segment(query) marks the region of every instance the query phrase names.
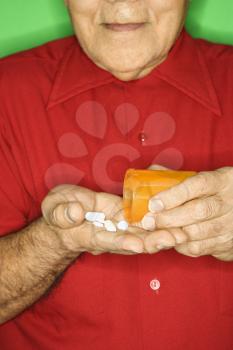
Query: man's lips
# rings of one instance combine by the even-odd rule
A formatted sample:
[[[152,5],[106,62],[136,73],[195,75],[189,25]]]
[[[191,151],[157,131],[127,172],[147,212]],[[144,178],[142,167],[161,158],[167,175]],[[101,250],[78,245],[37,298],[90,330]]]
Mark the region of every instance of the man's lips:
[[[104,24],[107,29],[114,31],[132,31],[140,28],[144,26],[145,23],[128,23],[124,24],[114,23],[106,23]]]

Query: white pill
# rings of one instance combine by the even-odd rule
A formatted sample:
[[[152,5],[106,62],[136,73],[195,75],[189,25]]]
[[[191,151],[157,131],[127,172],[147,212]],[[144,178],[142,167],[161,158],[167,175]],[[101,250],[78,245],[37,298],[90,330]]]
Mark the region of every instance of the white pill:
[[[121,221],[119,221],[117,225],[117,227],[119,230],[126,231],[128,229],[128,225],[127,221],[123,220]]]
[[[111,232],[115,232],[117,231],[116,227],[112,221],[111,220],[108,220],[104,221],[104,226],[107,231]]]
[[[103,216],[99,216],[96,221],[97,222],[104,224],[105,219],[105,215]]]
[[[104,227],[104,224],[98,221],[94,221],[93,224],[94,225],[97,227]]]
[[[101,212],[86,212],[85,217],[86,220],[92,222],[97,222],[95,221],[101,222],[103,223],[105,219],[105,214]]]

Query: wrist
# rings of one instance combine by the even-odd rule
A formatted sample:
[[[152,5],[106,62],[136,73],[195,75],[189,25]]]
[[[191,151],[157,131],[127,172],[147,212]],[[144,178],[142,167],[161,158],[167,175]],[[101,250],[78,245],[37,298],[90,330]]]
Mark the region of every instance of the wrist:
[[[46,236],[48,240],[53,247],[58,252],[63,255],[66,258],[76,259],[82,252],[81,247],[74,241],[73,236],[73,232],[71,232],[75,229],[63,229],[53,225],[48,224],[44,219],[43,217],[42,219],[44,228],[48,233]]]

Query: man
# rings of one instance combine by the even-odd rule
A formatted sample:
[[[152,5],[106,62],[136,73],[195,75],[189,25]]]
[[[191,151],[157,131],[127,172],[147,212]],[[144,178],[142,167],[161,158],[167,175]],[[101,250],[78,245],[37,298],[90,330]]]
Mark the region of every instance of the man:
[[[233,217],[232,78],[233,48],[192,39],[183,29],[188,3],[184,0],[66,0],[76,36],[55,41],[34,49],[3,59],[0,65],[1,126],[0,153],[1,162],[0,209],[1,215],[0,264],[0,341],[2,350],[19,349],[141,349],[213,349],[232,349],[233,293],[232,271],[233,251]],[[102,211],[110,220],[121,220],[121,197],[124,172],[128,167],[147,168],[152,164],[161,164],[172,168],[202,171],[192,178],[152,199],[149,206],[150,212],[142,221],[143,228],[131,226],[127,232],[111,233],[90,224],[84,218],[86,211]]]

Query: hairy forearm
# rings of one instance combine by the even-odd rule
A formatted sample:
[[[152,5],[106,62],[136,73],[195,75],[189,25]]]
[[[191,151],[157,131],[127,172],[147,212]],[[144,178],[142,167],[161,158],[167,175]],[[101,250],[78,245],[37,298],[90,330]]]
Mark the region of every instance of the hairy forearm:
[[[47,292],[56,279],[78,255],[70,252],[63,244],[55,232],[51,230],[41,218],[19,232],[11,234],[0,239],[0,324],[14,317],[31,305]]]

